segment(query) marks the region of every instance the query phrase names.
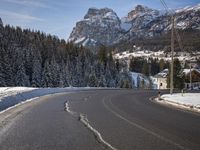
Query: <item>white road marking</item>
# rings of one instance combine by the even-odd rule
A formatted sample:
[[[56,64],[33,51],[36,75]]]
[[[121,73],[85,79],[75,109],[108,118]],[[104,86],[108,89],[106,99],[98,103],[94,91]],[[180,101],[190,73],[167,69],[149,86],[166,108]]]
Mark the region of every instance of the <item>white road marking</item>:
[[[110,108],[105,102],[105,97],[102,101],[104,106],[105,106],[105,108],[117,117],[123,120],[131,125],[136,127],[146,132],[147,133],[148,133],[164,141],[176,146],[177,147],[183,150],[188,150],[181,145],[162,136],[142,126],[134,122],[127,119],[115,111]],[[115,107],[112,103],[110,98],[109,100],[108,100],[113,107]]]

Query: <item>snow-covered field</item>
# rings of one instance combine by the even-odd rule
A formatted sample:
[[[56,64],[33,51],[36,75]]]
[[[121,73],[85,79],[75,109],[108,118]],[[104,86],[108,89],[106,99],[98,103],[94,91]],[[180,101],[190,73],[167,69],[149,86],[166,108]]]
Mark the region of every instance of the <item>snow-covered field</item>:
[[[132,52],[126,51],[120,53],[116,53],[114,56],[115,59],[129,59],[133,57],[142,57],[148,59],[148,58],[159,59],[159,60],[162,59],[166,61],[171,61],[171,56],[169,55],[165,56],[167,55],[163,52],[165,51],[158,51],[156,52],[147,50],[143,50],[139,47],[134,48],[136,49],[136,50]],[[192,56],[185,56],[178,54],[180,55],[178,55],[174,57],[180,60],[180,61],[185,60],[195,60],[196,58],[200,58],[200,54],[198,51],[194,56],[190,57]]]
[[[5,110],[16,105],[18,105],[21,103],[25,103],[23,102],[33,100],[41,96],[47,95],[49,94],[60,93],[69,91],[80,90],[87,89],[90,87],[80,88],[69,87],[67,88],[39,88],[21,87],[0,87],[0,112]]]
[[[170,103],[173,104],[173,103],[177,105],[184,106],[192,108],[200,109],[200,93],[184,93],[182,96],[182,93],[176,93],[171,95],[169,94],[165,94],[160,97],[165,101]]]
[[[153,51],[141,50],[140,51],[128,52],[130,51],[125,51],[121,53],[118,53],[114,55],[115,58],[120,59],[129,58],[130,56],[137,57],[155,57],[157,58],[161,56],[162,54],[164,57],[164,51],[152,52]]]

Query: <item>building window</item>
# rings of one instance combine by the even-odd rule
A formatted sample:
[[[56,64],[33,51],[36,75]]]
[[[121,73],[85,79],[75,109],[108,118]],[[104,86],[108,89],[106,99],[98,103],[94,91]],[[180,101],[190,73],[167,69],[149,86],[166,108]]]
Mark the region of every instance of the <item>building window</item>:
[[[160,83],[160,86],[162,86],[162,83]]]

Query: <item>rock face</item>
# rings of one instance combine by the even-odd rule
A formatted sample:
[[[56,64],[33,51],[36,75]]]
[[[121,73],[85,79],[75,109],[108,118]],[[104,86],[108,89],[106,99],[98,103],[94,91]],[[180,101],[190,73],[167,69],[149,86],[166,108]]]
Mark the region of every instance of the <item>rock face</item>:
[[[177,22],[176,20],[177,24],[177,28],[182,29],[200,29],[200,4],[197,5],[193,7],[186,7],[182,9],[176,11],[177,15]]]
[[[157,10],[151,9],[147,7],[141,5],[137,5],[132,11],[130,11],[126,17],[122,18],[121,25],[122,29],[124,24],[129,24],[130,28],[128,30],[126,28],[126,32],[127,31],[129,32],[124,35],[126,37],[132,36],[130,37],[137,37],[151,36],[150,29],[151,31],[152,22],[156,20],[156,19],[162,15],[162,13]],[[123,36],[122,38],[124,38]]]
[[[167,13],[146,7],[145,6],[137,5],[134,10],[130,11],[126,17],[122,18],[122,24],[128,24],[131,26],[130,27],[124,35],[120,40],[129,39],[141,38],[158,36],[169,31],[171,28],[171,15]],[[185,9],[176,10],[175,14],[176,20],[176,28],[184,30],[187,29],[200,29],[200,5],[196,5],[198,6],[183,8]]]
[[[108,8],[98,9],[94,8],[90,8],[87,13],[84,17],[84,19],[76,23],[76,27],[75,27],[70,35],[69,40],[70,41],[72,41],[77,44],[81,43],[83,46],[88,45],[94,45],[99,44],[110,45],[114,44],[112,43],[117,40],[121,33],[120,20],[117,15],[113,10]]]
[[[74,28],[70,35],[69,40],[77,44],[81,44],[84,46],[91,46],[91,45],[95,46],[101,44],[108,46],[115,44],[122,40],[142,38],[146,38],[151,37],[158,36],[169,31],[171,28],[171,18],[170,14],[160,11],[146,7],[147,6],[138,5],[132,10],[124,17],[121,20],[114,11],[108,8],[101,9],[91,8],[88,11],[83,20],[79,21]],[[183,30],[188,29],[200,29],[200,4],[193,7],[186,7],[182,9],[176,10],[175,14],[176,18],[176,28]]]

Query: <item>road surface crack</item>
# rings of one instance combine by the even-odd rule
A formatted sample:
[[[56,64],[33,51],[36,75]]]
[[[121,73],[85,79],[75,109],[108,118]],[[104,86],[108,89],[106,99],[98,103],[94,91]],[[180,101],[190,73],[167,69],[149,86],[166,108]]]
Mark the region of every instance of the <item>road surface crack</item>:
[[[69,103],[68,100],[65,104],[65,110],[73,116],[76,117],[78,117],[78,120],[90,131],[94,134],[96,140],[106,148],[106,149],[117,150],[116,148],[111,145],[111,144],[104,140],[100,133],[101,132],[99,132],[94,128],[91,126],[86,116],[86,115],[80,113],[79,115],[77,112],[75,112],[71,111],[69,107]]]

